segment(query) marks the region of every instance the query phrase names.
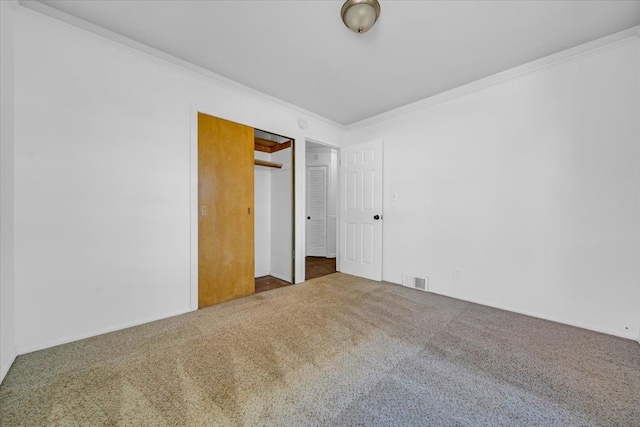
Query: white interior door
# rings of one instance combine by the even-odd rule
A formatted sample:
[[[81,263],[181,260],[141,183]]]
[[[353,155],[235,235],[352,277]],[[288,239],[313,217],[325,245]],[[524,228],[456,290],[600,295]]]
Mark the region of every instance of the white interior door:
[[[340,259],[340,271],[345,273],[380,281],[382,277],[382,202],[383,144],[382,139],[347,147],[341,150],[341,192],[340,238],[341,242]]]
[[[324,257],[327,255],[326,244],[327,197],[327,166],[308,166],[307,173],[306,211],[307,215],[306,222],[306,256],[312,256]]]

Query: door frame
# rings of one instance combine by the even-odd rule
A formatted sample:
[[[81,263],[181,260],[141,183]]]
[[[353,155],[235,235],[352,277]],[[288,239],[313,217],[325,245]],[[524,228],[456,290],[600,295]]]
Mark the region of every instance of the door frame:
[[[297,141],[306,141],[304,136],[291,130],[255,124],[243,117],[231,117],[217,109],[196,104],[190,104],[190,144],[189,167],[190,172],[189,187],[189,219],[190,228],[189,233],[190,245],[189,263],[190,267],[188,296],[190,309],[194,311],[198,309],[198,217],[199,213],[198,198],[198,112],[222,119],[231,121],[279,135],[291,135],[292,143],[292,196],[293,200],[292,207],[292,231],[293,245],[292,262],[293,266],[292,277],[295,284],[304,281],[304,250],[305,246],[304,235],[304,206],[300,210],[298,206],[301,198],[304,205],[304,197],[299,197],[296,193],[300,184],[304,190],[306,168],[304,168],[304,158],[306,151],[306,143],[303,150],[298,147],[303,143],[296,144]]]
[[[340,221],[341,201],[339,192],[341,180],[340,175],[340,166],[341,147],[336,145],[317,140],[310,138],[304,138],[304,157],[305,161],[304,165],[304,182],[301,184],[305,190],[305,199],[304,201],[306,209],[306,164],[307,142],[322,145],[332,149],[336,150],[338,164],[337,169],[336,183],[338,191],[336,195],[336,221],[338,225],[336,228],[336,271],[340,272],[340,245],[341,233],[339,225]],[[306,253],[306,223],[304,228],[302,229],[304,236],[304,243],[302,247],[305,251],[303,255]],[[304,262],[302,264],[302,280],[306,280],[306,266]],[[306,219],[306,211],[303,217]]]
[[[264,129],[259,129],[254,127],[254,131],[256,130],[274,135],[280,137],[289,139],[291,143],[291,213],[291,225],[292,229],[291,238],[291,246],[292,250],[291,259],[291,273],[290,280],[291,284],[296,284],[296,261],[297,257],[296,244],[296,228],[297,230],[296,216],[296,163],[295,159],[296,155],[296,139],[288,136]],[[286,278],[277,275],[275,277],[283,280]]]

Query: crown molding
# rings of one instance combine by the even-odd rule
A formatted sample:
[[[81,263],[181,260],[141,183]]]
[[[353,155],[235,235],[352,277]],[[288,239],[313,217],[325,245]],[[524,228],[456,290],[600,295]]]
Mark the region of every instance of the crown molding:
[[[9,0],[17,12],[54,24],[66,29],[78,31],[100,42],[123,49],[143,57],[148,58],[173,67],[189,74],[202,78],[208,82],[230,90],[241,95],[247,95],[259,100],[292,110],[308,118],[314,119],[346,131],[347,126],[262,92],[239,83],[196,65],[94,24],[66,13],[35,0]]]
[[[640,26],[636,26],[521,65],[420,100],[347,125],[342,124],[237,82],[119,34],[66,13],[34,0],[9,0],[15,11],[73,30],[79,31],[103,43],[118,47],[143,57],[148,58],[173,67],[191,75],[199,77],[212,84],[231,90],[236,93],[250,96],[256,99],[295,111],[306,117],[311,118],[345,131],[357,130],[395,118],[506,82],[589,56],[603,50],[614,48],[640,39]]]
[[[386,121],[469,94],[494,86],[501,83],[516,79],[584,58],[605,50],[611,49],[637,41],[640,37],[640,26],[636,26],[565,50],[530,62],[487,77],[423,99],[353,123],[347,126],[347,131],[359,130]]]

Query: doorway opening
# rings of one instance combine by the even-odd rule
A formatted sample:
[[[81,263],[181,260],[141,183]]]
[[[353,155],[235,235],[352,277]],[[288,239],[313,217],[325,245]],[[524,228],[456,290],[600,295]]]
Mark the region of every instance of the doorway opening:
[[[295,283],[294,250],[294,139],[262,130],[254,129],[255,147],[254,155],[255,233],[254,247],[255,257],[255,293],[267,291]]]
[[[305,231],[306,235],[305,258],[305,281],[337,272],[336,264],[338,233],[337,225],[338,175],[338,151],[332,147],[306,140],[306,216]]]

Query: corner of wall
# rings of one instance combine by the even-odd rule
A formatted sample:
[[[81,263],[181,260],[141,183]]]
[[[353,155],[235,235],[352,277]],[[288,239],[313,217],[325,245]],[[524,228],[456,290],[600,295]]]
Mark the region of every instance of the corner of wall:
[[[0,156],[1,162],[0,195],[0,232],[2,239],[0,250],[0,313],[0,362],[1,370],[0,383],[3,381],[17,355],[15,347],[15,307],[14,250],[14,148],[14,50],[13,34],[14,12],[15,7],[14,3],[0,2],[0,52],[1,56],[0,89],[1,94],[0,123]]]
[[[624,30],[529,62],[443,92],[353,123],[347,126],[345,146],[356,143],[359,141],[379,137],[381,125],[394,119],[405,117],[412,113],[425,110],[430,107],[515,79],[521,78],[551,67],[557,66],[567,62],[577,60],[585,56],[592,55],[603,49],[610,49],[623,44],[640,39],[640,26],[635,26]],[[353,134],[364,132],[364,135],[354,140]]]
[[[556,54],[452,91],[352,125],[348,131],[348,146],[380,136],[391,143],[385,146],[385,182],[384,281],[399,282],[403,270],[427,269],[432,292],[630,339],[640,343],[640,295],[638,269],[616,267],[618,255],[609,257],[615,251],[629,260],[621,265],[634,266],[638,259],[638,239],[624,248],[627,240],[609,238],[612,234],[623,236],[638,230],[638,205],[627,203],[631,194],[637,194],[638,182],[624,176],[638,176],[638,110],[640,107],[640,26]],[[609,225],[588,236],[571,227],[581,220],[585,230],[590,221]],[[595,275],[616,276],[616,290],[603,289]],[[593,135],[609,135],[616,128],[615,149],[608,138],[593,136],[591,152],[584,151],[582,143]],[[467,264],[464,268],[472,277],[463,274],[463,280],[451,277],[454,265]],[[576,199],[562,197],[560,188],[570,188]],[[602,114],[599,105],[609,105],[617,114]],[[558,115],[548,113],[571,111],[558,127]],[[558,240],[553,228],[572,230]],[[607,306],[597,319],[591,315],[595,307]],[[486,166],[498,158],[492,179],[486,173],[493,168]],[[512,143],[519,139],[519,148],[534,156],[523,156]],[[585,165],[592,162],[608,169],[595,170]],[[545,249],[547,241],[554,241],[554,253]],[[602,176],[610,181],[596,192]],[[504,228],[513,218],[519,218],[509,226],[515,239]],[[518,254],[505,248],[515,248],[522,244],[523,251]],[[546,206],[535,212],[525,206]],[[609,192],[605,188],[621,188],[616,194]],[[562,263],[569,253],[573,263]],[[482,254],[468,248],[483,247]],[[395,201],[388,195],[401,192]],[[597,212],[598,206],[607,206],[606,211]],[[607,162],[602,161],[602,153],[608,153]],[[506,256],[511,260],[508,267],[503,261]],[[579,185],[573,176],[581,176]],[[511,213],[495,221],[508,210]],[[592,212],[587,220],[583,212]],[[510,274],[507,270],[518,264]]]
[[[17,352],[13,348],[13,353],[10,358],[6,359],[8,360],[3,360],[3,364],[1,369],[0,378],[0,384],[3,384],[2,383],[13,363],[14,363],[17,356]]]

